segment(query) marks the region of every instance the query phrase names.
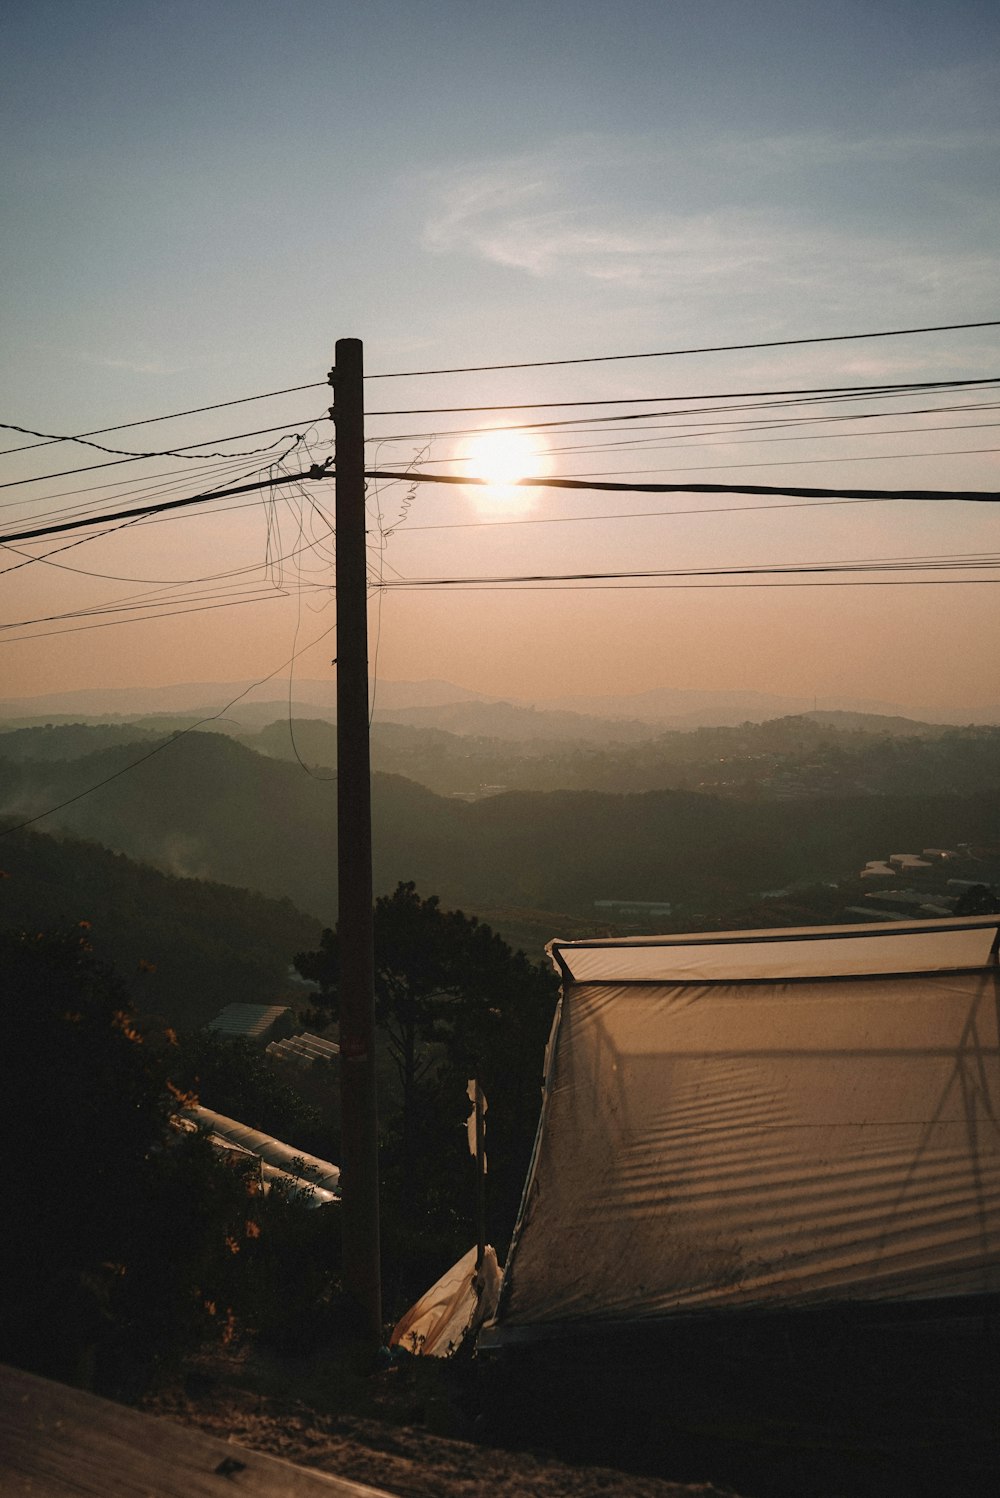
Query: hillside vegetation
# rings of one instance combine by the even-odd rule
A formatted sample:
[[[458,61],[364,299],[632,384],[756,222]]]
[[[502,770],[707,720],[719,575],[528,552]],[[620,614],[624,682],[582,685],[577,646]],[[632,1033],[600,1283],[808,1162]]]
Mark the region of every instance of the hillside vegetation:
[[[646,733],[639,738],[543,737],[493,737],[401,723],[374,723],[372,731],[372,768],[406,776],[443,795],[479,796],[497,790],[597,790],[619,792],[671,789],[709,789],[722,795],[768,799],[789,794],[918,793],[997,788],[1000,784],[1000,729],[985,727],[949,728],[907,720],[842,713],[822,713],[726,728]],[[322,719],[283,720],[254,733],[236,733],[240,741],[262,753],[332,770],[336,767],[336,726]]]
[[[589,790],[515,791],[470,802],[440,796],[402,775],[373,776],[374,857],[377,891],[411,878],[451,904],[475,910],[540,909],[584,915],[597,899],[667,900],[696,911],[792,881],[836,879],[857,870],[867,859],[901,849],[997,842],[1000,825],[995,739],[988,731],[889,741],[882,758],[894,766],[892,795],[851,789],[809,794],[809,757],[797,761],[795,795],[787,800],[665,788],[625,794]],[[96,791],[55,813],[48,822],[175,875],[218,881],[292,899],[301,908],[329,922],[336,894],[335,785],[329,770],[308,774],[297,764],[266,757],[217,733],[190,734]],[[67,800],[130,765],[148,745],[111,746],[69,761],[0,763],[8,814],[30,815]],[[924,751],[940,755],[940,787],[910,786],[905,757]]]
[[[140,1011],[157,1014],[176,1029],[203,1024],[228,1002],[284,1002],[294,989],[287,980],[292,954],[318,940],[321,924],[285,899],[268,898],[254,891],[200,879],[180,878],[91,843],[22,830],[0,843],[0,928],[59,931],[88,921],[102,953],[114,963]]]

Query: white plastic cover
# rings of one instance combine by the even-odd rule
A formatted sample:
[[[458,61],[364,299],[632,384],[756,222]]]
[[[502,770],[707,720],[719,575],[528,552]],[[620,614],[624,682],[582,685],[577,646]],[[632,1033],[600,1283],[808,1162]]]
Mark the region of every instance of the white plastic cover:
[[[397,1323],[390,1338],[390,1346],[399,1346],[416,1355],[443,1357],[451,1356],[461,1344],[496,1308],[501,1276],[495,1252],[491,1245],[486,1245],[478,1272],[476,1267],[477,1247],[473,1247],[426,1292]]]
[[[551,1052],[536,1155],[505,1279],[498,1332],[667,1315],[716,1307],[799,1305],[838,1300],[909,1300],[1000,1291],[1000,1057],[996,966],[879,977],[884,962],[896,974],[900,954],[926,952],[936,969],[976,954],[985,965],[996,926],[958,922],[928,949],[926,923],[859,943],[828,940],[760,943],[735,936],[708,947],[619,944],[557,950],[579,973],[594,953],[626,973],[626,982],[566,983]],[[636,982],[635,970],[678,952],[713,952],[728,973],[747,968],[756,982]],[[760,982],[760,953],[794,953],[793,970],[806,971],[864,945],[872,976]]]
[[[803,928],[572,943],[552,942],[548,950],[565,976],[576,981],[730,981],[944,971],[983,966],[988,960],[997,928],[996,918],[974,917],[950,921],[932,920],[816,928]]]
[[[222,1139],[258,1156],[268,1165],[330,1193],[336,1193],[340,1183],[340,1168],[333,1163],[311,1155],[231,1118],[196,1104],[184,1112],[200,1127],[207,1128]]]

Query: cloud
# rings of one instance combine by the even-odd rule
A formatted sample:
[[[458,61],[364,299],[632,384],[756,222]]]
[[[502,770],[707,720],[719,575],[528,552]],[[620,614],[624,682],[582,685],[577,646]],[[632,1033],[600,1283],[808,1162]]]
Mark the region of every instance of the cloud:
[[[936,231],[927,224],[919,241],[888,219],[868,217],[866,230],[847,223],[843,210],[815,194],[795,194],[782,204],[763,192],[733,198],[731,172],[718,179],[720,158],[764,163],[879,158],[884,164],[924,149],[925,137],[896,137],[878,141],[810,135],[743,142],[705,142],[695,154],[640,142],[628,148],[603,141],[565,142],[545,152],[465,168],[433,178],[422,238],[423,246],[436,254],[464,255],[537,278],[596,283],[630,292],[677,297],[723,287],[737,295],[770,295],[809,290],[835,294],[838,288],[882,292],[917,303],[924,298],[991,298],[998,260],[987,243],[953,241],[950,222]],[[674,203],[710,202],[707,211],[674,210]],[[715,178],[699,186],[699,170],[714,161]],[[957,150],[969,137],[963,136],[934,147]]]
[[[464,253],[538,277],[577,276],[635,287],[663,282],[679,272],[686,278],[710,279],[722,272],[733,273],[758,261],[763,248],[747,236],[745,223],[738,238],[734,226],[709,215],[689,217],[611,211],[599,204],[575,205],[572,198],[586,186],[579,182],[579,162],[569,165],[556,158],[523,158],[457,173],[437,183],[434,206],[426,221],[422,237],[424,246],[437,253]]]
[[[99,355],[79,350],[66,350],[69,356],[86,365],[140,375],[159,376],[168,376],[183,372],[185,366],[171,365],[160,359],[136,359]]]

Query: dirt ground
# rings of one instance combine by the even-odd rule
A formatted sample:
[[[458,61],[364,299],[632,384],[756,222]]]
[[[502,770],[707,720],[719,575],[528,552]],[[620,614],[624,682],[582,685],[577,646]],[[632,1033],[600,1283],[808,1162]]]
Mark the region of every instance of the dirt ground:
[[[198,1359],[185,1376],[142,1404],[146,1411],[299,1464],[381,1488],[401,1498],[459,1498],[503,1494],[505,1498],[736,1498],[732,1489],[704,1484],[686,1484],[594,1466],[574,1466],[542,1453],[499,1449],[451,1434],[462,1418],[441,1388],[435,1369],[427,1374],[392,1369],[370,1378],[370,1413],[323,1413],[324,1409],[344,1403],[345,1386],[335,1378],[325,1382],[318,1368],[266,1365],[245,1354]],[[310,1397],[294,1397],[297,1388]]]
[[[630,1365],[634,1378],[617,1397],[606,1355],[573,1358],[534,1371],[491,1369],[490,1360],[410,1358],[388,1368],[354,1363],[345,1348],[295,1360],[248,1347],[203,1353],[142,1406],[147,1411],[296,1463],[356,1480],[403,1498],[599,1498],[991,1498],[1000,1491],[1000,1436],[994,1403],[1000,1364],[992,1351],[971,1340],[952,1344],[950,1335],[920,1358],[905,1340],[890,1359],[881,1332],[837,1361],[833,1331],[823,1342],[815,1331],[804,1353],[771,1343],[752,1347],[743,1359],[729,1343],[729,1367],[717,1348],[699,1380],[696,1357],[684,1355],[671,1372],[637,1349]]]

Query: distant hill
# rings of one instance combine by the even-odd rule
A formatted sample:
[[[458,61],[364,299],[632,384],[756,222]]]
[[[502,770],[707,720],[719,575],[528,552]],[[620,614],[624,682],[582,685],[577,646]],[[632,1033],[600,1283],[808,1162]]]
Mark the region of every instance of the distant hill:
[[[659,724],[663,728],[683,730],[701,727],[737,726],[745,722],[762,722],[782,717],[803,715],[814,710],[891,718],[929,719],[936,723],[958,725],[971,723],[1000,724],[1000,704],[975,710],[958,707],[929,711],[876,700],[846,698],[815,699],[739,690],[720,691],[668,688],[660,688],[629,695],[580,695],[556,699],[545,705],[554,709],[604,717],[623,718]]]
[[[503,701],[484,702],[480,701],[395,709],[376,708],[374,722],[394,721],[412,726],[442,729],[451,733],[515,741],[547,740],[587,740],[600,743],[631,742],[650,737],[656,730],[644,722],[583,715],[575,712],[536,708]]]
[[[202,1025],[227,1003],[234,1001],[273,1003],[302,995],[286,978],[293,955],[316,942],[321,924],[285,900],[268,899],[256,892],[218,883],[173,877],[94,844],[25,830],[0,840],[0,926],[62,930],[87,920],[97,955],[113,962],[128,985],[141,1012],[157,1014],[177,1029]]]
[[[826,795],[952,793],[1000,787],[1000,728],[954,728],[891,717],[830,711],[792,716],[759,724],[660,732],[641,724],[641,738],[631,742],[555,737],[510,738],[499,735],[456,733],[437,727],[387,721],[375,722],[370,738],[373,770],[403,776],[443,796],[473,799],[505,790],[588,790],[618,793],[668,789],[705,791],[730,797],[765,799]],[[0,732],[0,757],[17,762],[70,760],[105,747],[163,743],[193,720],[145,717],[139,724],[57,724]],[[230,722],[211,724],[211,733],[233,738],[261,755],[309,766],[319,784],[336,772],[336,726],[323,718],[282,718],[259,729]],[[456,706],[455,714],[491,713],[499,706],[510,712],[501,726],[534,731],[547,716],[501,704]],[[573,727],[584,731],[591,720],[564,714]],[[601,720],[612,732],[621,727]]]
[[[102,724],[78,723],[23,727],[3,732],[0,721],[0,758],[18,762],[30,760],[45,762],[74,759],[102,749],[119,745],[141,743],[151,744],[167,736],[161,729],[143,724]]]
[[[726,690],[716,691],[662,687],[634,694],[563,697],[550,705],[566,710],[603,716],[626,717],[678,728],[691,727],[735,726],[748,721],[760,722],[764,720],[805,713],[814,706],[813,699],[744,690]],[[898,705],[872,701],[838,700],[824,703],[825,708],[846,709],[868,713],[895,713]]]
[[[813,723],[842,732],[849,732],[898,736],[939,737],[949,731],[949,726],[939,723],[926,722],[902,716],[845,711],[841,710],[817,711],[813,710],[800,715]]]
[[[388,722],[375,723],[371,737],[372,766],[375,770],[404,775],[441,794],[475,799],[498,790],[595,790],[616,792],[667,789],[707,789],[730,796],[773,798],[793,794],[831,795],[969,791],[1000,786],[1000,728],[957,729],[896,718],[833,712],[787,717],[762,724],[645,734],[637,743],[602,743],[587,739],[512,739],[449,732],[443,729]],[[287,720],[240,736],[242,742],[262,753],[332,769],[336,764],[336,728],[320,719],[295,722],[294,735]]]
[[[670,900],[690,908],[797,881],[839,878],[885,850],[1000,841],[1000,793],[812,796],[800,793],[792,800],[737,800],[676,789],[616,795],[591,791],[513,792],[470,803],[438,796],[398,774],[373,776],[375,889],[390,890],[399,879],[415,879],[421,890],[473,911],[542,909],[586,916],[597,899]],[[46,825],[61,826],[167,871],[283,895],[329,924],[336,897],[335,789],[329,777],[306,774],[297,764],[267,758],[216,733],[189,735],[55,814]],[[0,764],[7,813],[32,814],[56,805],[128,766],[147,745],[111,747],[71,762]]]
[[[251,682],[181,683],[156,687],[113,687],[69,691],[22,698],[0,700],[0,718],[26,720],[113,716],[133,718],[139,715],[218,710],[238,694],[251,687]],[[381,707],[405,707],[484,699],[482,693],[437,679],[415,682],[396,682],[379,679],[374,693]],[[328,679],[295,679],[293,693],[296,703],[322,707],[335,714],[336,686],[333,672]],[[287,701],[287,693],[276,692],[274,679],[251,689],[238,706],[241,713],[268,701],[280,709]]]

